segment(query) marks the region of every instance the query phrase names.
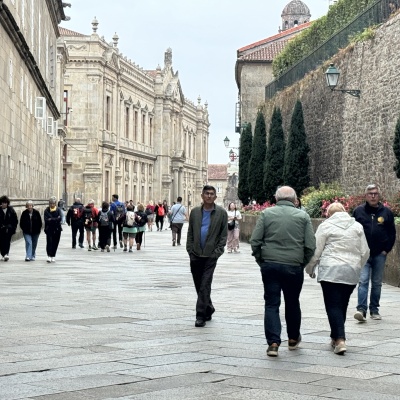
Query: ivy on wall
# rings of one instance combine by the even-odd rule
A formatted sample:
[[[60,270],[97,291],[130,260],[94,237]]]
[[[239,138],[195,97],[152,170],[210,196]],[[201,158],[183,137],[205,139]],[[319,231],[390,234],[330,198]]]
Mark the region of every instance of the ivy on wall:
[[[342,29],[367,7],[378,0],[339,0],[336,4],[331,7],[326,15],[314,21],[310,27],[291,40],[289,42],[278,56],[273,60],[273,75],[277,78],[288,69],[321,45],[333,35]]]

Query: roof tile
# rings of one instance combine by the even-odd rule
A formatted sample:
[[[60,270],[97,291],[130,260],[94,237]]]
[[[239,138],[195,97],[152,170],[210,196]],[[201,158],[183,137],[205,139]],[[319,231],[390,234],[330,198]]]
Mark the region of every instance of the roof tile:
[[[228,178],[227,164],[209,164],[208,167],[208,179],[211,180],[223,180]]]

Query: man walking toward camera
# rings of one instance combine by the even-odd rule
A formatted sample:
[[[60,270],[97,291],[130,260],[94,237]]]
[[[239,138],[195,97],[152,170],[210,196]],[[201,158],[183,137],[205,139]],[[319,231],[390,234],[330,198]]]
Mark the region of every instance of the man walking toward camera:
[[[264,288],[265,311],[264,322],[265,335],[268,344],[267,355],[276,358],[281,342],[281,323],[279,313],[282,290],[285,301],[285,315],[287,330],[289,350],[295,350],[301,341],[300,327],[301,323],[301,312],[299,298],[304,279],[304,267],[311,259],[317,246],[309,215],[303,211],[296,208],[297,195],[294,189],[288,186],[283,186],[276,191],[275,197],[277,202],[275,207],[268,208],[263,211],[258,219],[250,240],[251,247],[256,261],[260,267]]]
[[[193,208],[190,214],[186,248],[190,258],[190,263],[191,271],[196,290],[198,296],[196,306],[196,316],[195,327],[203,327],[206,325],[206,321],[210,321],[215,310],[211,300],[211,287],[214,271],[219,257],[223,254],[227,239],[227,213],[223,208],[215,204],[216,197],[216,190],[213,186],[207,185],[203,187],[201,197],[203,202],[202,206]]]
[[[368,294],[369,282],[371,279],[371,286],[369,308],[371,318],[375,320],[381,320],[382,318],[379,311],[382,283],[385,263],[387,255],[392,249],[394,245],[396,237],[396,233],[393,214],[390,209],[383,205],[380,201],[381,192],[379,186],[375,184],[367,185],[365,192],[366,202],[355,209],[353,215],[356,221],[363,226],[368,245],[370,249],[370,256],[361,272],[358,289],[358,303],[356,312],[354,318],[361,322],[366,322],[366,316],[368,308]]]

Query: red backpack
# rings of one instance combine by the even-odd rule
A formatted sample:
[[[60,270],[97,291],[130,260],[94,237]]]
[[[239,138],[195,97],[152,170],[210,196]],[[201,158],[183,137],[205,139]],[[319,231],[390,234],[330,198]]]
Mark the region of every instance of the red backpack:
[[[165,215],[165,211],[163,206],[158,206],[158,210],[157,212],[158,216],[163,216]]]

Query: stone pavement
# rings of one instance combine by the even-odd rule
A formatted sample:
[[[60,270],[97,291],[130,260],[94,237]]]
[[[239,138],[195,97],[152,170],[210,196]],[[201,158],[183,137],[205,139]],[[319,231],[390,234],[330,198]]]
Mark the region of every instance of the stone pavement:
[[[277,358],[267,358],[263,326],[263,290],[259,269],[252,259],[249,244],[241,244],[241,254],[224,254],[219,260],[214,279],[212,297],[217,312],[205,328],[194,328],[195,296],[185,246],[171,247],[171,231],[146,232],[146,244],[142,251],[104,253],[70,248],[70,231],[67,226],[63,233],[56,264],[45,263],[44,234],[40,238],[37,262],[24,262],[24,240],[12,244],[9,263],[0,262],[0,399],[70,400],[143,399],[303,399],[329,398],[338,399],[400,399],[400,289],[384,285],[381,308],[383,320],[358,323],[352,318],[357,298],[353,293],[348,315],[348,352],[343,356],[334,355],[329,345],[329,331],[320,288],[316,281],[306,277],[301,299],[303,314],[302,329],[303,341],[299,350],[288,352],[287,342],[283,342]]]

